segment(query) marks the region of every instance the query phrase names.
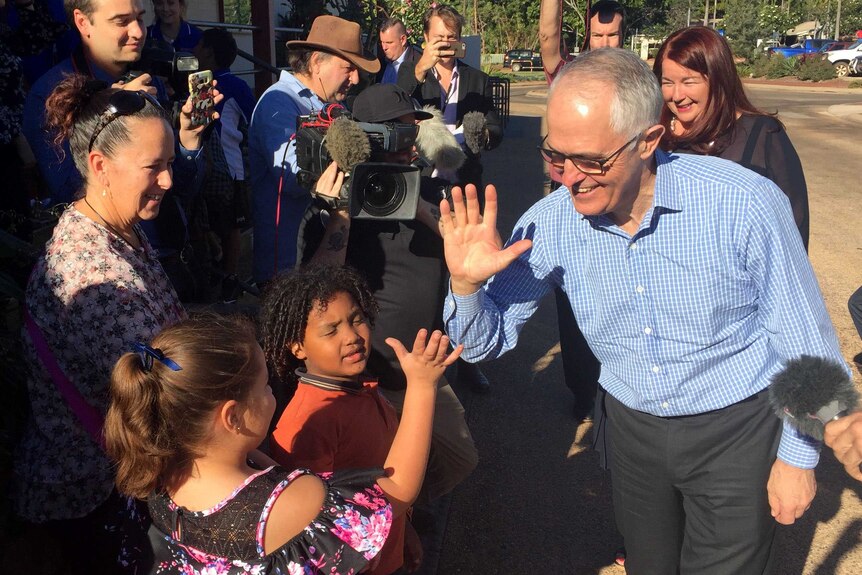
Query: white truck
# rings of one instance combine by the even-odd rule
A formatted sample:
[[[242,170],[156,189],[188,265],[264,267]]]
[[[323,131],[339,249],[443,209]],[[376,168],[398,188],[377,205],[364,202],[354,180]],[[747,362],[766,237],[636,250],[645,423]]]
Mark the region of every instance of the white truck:
[[[841,77],[847,76],[851,74],[850,63],[858,56],[862,56],[862,39],[859,39],[846,49],[827,52],[827,59],[835,67],[836,76]]]

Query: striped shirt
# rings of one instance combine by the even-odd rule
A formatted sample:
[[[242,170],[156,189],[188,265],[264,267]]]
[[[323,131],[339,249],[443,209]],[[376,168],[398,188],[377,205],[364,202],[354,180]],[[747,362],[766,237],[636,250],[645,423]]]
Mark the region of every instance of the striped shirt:
[[[771,181],[721,158],[658,153],[653,205],[632,237],[605,216],[582,216],[574,210],[569,192],[563,187],[533,205],[516,224],[511,241],[529,237],[534,247],[493,278],[479,291],[468,296],[448,295],[443,313],[448,333],[453,341],[465,344],[464,358],[473,361],[495,358],[516,346],[520,329],[537,308],[540,299],[558,285],[566,292],[584,335],[602,366],[600,385],[629,408],[664,417],[704,413],[736,403],[764,389],[786,361],[807,354],[835,359],[844,365],[835,333],[795,225],[787,198]],[[784,461],[800,468],[813,468],[818,462],[819,443],[785,424],[778,454]]]

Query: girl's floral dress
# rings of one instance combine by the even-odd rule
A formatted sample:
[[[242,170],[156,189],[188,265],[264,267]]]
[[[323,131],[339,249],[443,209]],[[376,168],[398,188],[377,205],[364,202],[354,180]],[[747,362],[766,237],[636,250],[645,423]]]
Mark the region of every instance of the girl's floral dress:
[[[165,494],[153,494],[148,501],[153,524],[149,532],[155,558],[151,566],[143,566],[142,572],[158,575],[232,575],[303,574],[351,575],[361,572],[379,552],[388,536],[392,521],[392,508],[374,481],[385,474],[382,469],[353,470],[319,475],[326,487],[326,495],[318,516],[299,534],[269,555],[264,553],[264,534],[273,504],[288,485],[301,475],[311,475],[310,471],[302,469],[288,472],[279,467],[271,467],[251,476],[228,497],[211,509],[192,512],[178,506]]]

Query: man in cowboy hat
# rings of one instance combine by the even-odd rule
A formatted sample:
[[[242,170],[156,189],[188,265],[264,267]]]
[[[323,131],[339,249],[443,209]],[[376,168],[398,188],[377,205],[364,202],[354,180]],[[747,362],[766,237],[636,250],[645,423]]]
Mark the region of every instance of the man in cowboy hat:
[[[327,103],[343,101],[350,87],[359,82],[358,70],[376,74],[381,66],[378,60],[363,53],[359,24],[326,14],[315,19],[306,40],[287,42],[292,73],[283,71],[278,81],[263,94],[254,110],[249,130],[249,149],[254,231],[254,277],[257,282],[266,282],[275,272],[294,267],[297,262],[297,237],[302,217],[311,200],[311,195],[297,184],[296,175],[297,169],[294,136],[297,117],[319,110]],[[337,226],[338,219],[347,215],[334,210],[332,217],[333,226]]]

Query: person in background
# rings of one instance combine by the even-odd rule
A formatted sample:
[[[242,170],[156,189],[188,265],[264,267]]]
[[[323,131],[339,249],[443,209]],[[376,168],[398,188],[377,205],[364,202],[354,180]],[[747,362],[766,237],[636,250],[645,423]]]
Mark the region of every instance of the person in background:
[[[58,63],[68,57],[80,43],[80,38],[76,29],[67,25],[67,18],[63,0],[34,0],[33,4],[46,12],[56,25],[60,25],[64,28],[51,43],[41,48],[39,52],[29,56],[22,57],[22,65],[25,84],[31,86],[46,72]],[[14,30],[23,25],[20,12],[13,3],[7,3],[6,10],[7,23]]]
[[[604,393],[598,385],[601,366],[583,336],[565,293],[560,289],[554,289],[560,337],[560,354],[563,366],[564,380],[574,396],[574,416],[577,421],[590,421],[596,416],[595,429],[603,430],[603,405]],[[562,21],[562,0],[542,0],[540,16],[539,36],[543,67],[549,84],[564,64],[572,59],[561,39]],[[587,24],[587,49],[620,48],[625,35],[625,12],[622,6],[614,0],[600,0],[590,8]],[[594,445],[600,454],[603,469],[607,467],[605,445],[600,433],[596,433]],[[615,561],[622,565],[624,561],[624,552],[620,550]]]
[[[184,18],[187,8],[186,0],[152,0],[156,18],[155,22],[147,28],[147,39],[161,40],[170,44],[178,51],[191,53],[199,43],[202,34],[201,30],[185,21]]]
[[[53,135],[45,130],[45,103],[49,95],[66,75],[77,73],[112,84],[118,82],[132,64],[140,59],[145,37],[143,22],[145,13],[142,0],[69,0],[66,4],[69,21],[74,25],[81,37],[81,43],[69,58],[56,65],[39,79],[27,95],[24,108],[23,131],[35,156],[53,204],[72,202],[82,185],[81,175],[76,168],[67,142],[63,142],[59,153],[53,142]],[[195,147],[177,150],[175,186],[180,191],[191,190],[197,166],[199,136],[196,137]],[[163,101],[167,100],[162,83],[154,82],[150,74],[143,74],[122,86],[130,90],[143,90]],[[178,138],[177,145],[186,144],[185,138]]]
[[[27,284],[23,355],[30,368],[28,380],[30,417],[15,453],[12,499],[16,513],[31,526],[31,535],[43,546],[57,548],[67,573],[105,573],[132,572],[144,546],[146,514],[114,490],[113,468],[101,446],[102,423],[106,412],[110,367],[128,348],[129,342],[151,338],[163,328],[185,318],[185,312],[139,223],[156,217],[173,178],[171,166],[175,156],[174,134],[165,111],[149,93],[115,89],[81,75],[71,75],[60,82],[46,102],[47,122],[59,139],[69,142],[72,158],[83,177],[84,195],[63,212]],[[179,135],[185,139],[191,129],[186,118]]]
[[[809,211],[807,186],[799,157],[783,126],[777,118],[758,109],[749,101],[737,72],[732,53],[726,39],[713,29],[701,26],[695,26],[676,31],[667,38],[658,51],[653,67],[654,72],[660,83],[666,106],[662,109],[662,123],[666,129],[661,145],[665,150],[714,156],[733,161],[772,180],[788,197],[798,231],[807,250],[809,235]]]
[[[230,177],[233,181],[233,197],[220,205],[208,204],[210,226],[220,238],[222,252],[221,268],[226,277],[222,283],[222,300],[227,301],[235,300],[237,296],[235,282],[238,269],[241,247],[241,230],[250,225],[248,186],[248,127],[256,102],[252,90],[245,81],[231,73],[230,68],[237,57],[237,46],[233,35],[227,30],[215,28],[205,30],[194,51],[201,68],[212,70],[220,92],[224,98],[215,108],[219,115],[219,121],[215,127]]]
[[[44,6],[35,4],[33,0],[20,0],[15,2],[19,23],[17,28],[11,30],[4,22],[0,22],[0,69],[4,70],[0,77],[0,171],[3,175],[6,190],[0,196],[0,227],[28,241],[31,233],[30,212],[30,199],[27,186],[22,175],[23,158],[19,150],[21,145],[26,145],[21,140],[22,119],[25,97],[23,82],[22,57],[38,53],[57,39],[67,29],[65,25],[54,21]],[[6,8],[6,0],[0,0],[0,9]]]
[[[300,261],[299,240],[303,218],[311,202],[311,194],[297,183],[296,144],[294,138],[298,117],[321,111],[327,103],[343,102],[351,86],[359,82],[358,68],[374,74],[380,70],[379,60],[364,55],[359,24],[324,14],[314,20],[306,40],[287,42],[291,72],[282,71],[278,81],[262,95],[254,110],[249,131],[249,152],[252,199],[252,217],[254,229],[253,273],[255,282],[263,283],[279,271],[293,268]],[[333,213],[329,223],[335,228],[341,225],[344,214]]]
[[[646,63],[628,49],[605,49],[584,54],[563,68],[548,91],[548,132],[539,151],[566,185],[531,207],[518,222],[505,249],[496,230],[497,192],[489,185],[485,214],[480,213],[475,189],[453,190],[454,211],[441,201],[441,223],[451,288],[443,312],[448,334],[474,361],[494,358],[517,345],[519,333],[546,294],[559,285],[566,291],[586,338],[602,364],[601,384],[607,391],[606,407],[615,516],[627,548],[626,568],[633,573],[763,574],[771,572],[776,524],[792,524],[806,512],[816,493],[814,469],[819,459],[819,443],[776,417],[767,396],[773,377],[787,362],[806,354],[843,363],[839,344],[784,194],[772,181],[725,159],[683,154],[670,156],[659,147],[665,128],[659,121],[664,102],[658,82]]]
[[[421,58],[414,62],[405,61],[399,68],[398,85],[422,105],[430,105],[440,109],[445,124],[454,135],[468,157],[465,163],[455,173],[437,170],[431,175],[442,178],[455,185],[473,184],[478,188],[482,188],[482,175],[481,152],[498,147],[503,138],[503,127],[492,101],[492,91],[488,75],[456,59],[452,43],[460,41],[464,19],[453,7],[438,3],[426,11],[423,18],[425,45]],[[490,391],[490,382],[478,367],[463,360],[457,363],[457,380],[479,394]],[[465,134],[464,117],[472,113],[480,114],[481,118],[475,133]]]
[[[562,0],[541,0],[539,31],[540,51],[544,70],[549,84],[565,63],[573,59],[562,39]],[[589,17],[586,22],[586,49],[592,50],[609,47],[617,48],[622,46],[625,36],[625,11],[622,5],[614,0],[600,0],[589,8]]]
[[[152,519],[153,562],[140,564],[138,573],[165,575],[193,573],[248,574],[266,575],[323,572],[334,575],[362,573],[381,551],[395,518],[402,517],[419,491],[428,455],[436,382],[458,351],[447,356],[449,341],[441,332],[416,334],[410,352],[398,340],[390,339],[409,378],[408,404],[391,446],[384,451],[382,466],[315,475],[307,469],[284,469],[263,461],[256,449],[266,438],[275,407],[264,355],[256,341],[254,326],[247,320],[203,316],[166,329],[149,343],[137,342],[138,353],[129,353],[119,358],[111,378],[111,402],[105,426],[106,448],[117,465],[117,490],[131,497],[146,498]],[[336,338],[324,336],[316,322],[310,323],[325,367],[349,364],[352,358],[341,358]],[[354,318],[339,318],[338,333],[356,329]]]
[[[408,41],[406,28],[400,19],[390,17],[381,24],[379,35],[380,45],[382,53],[381,64],[381,69],[376,78],[378,83],[396,83],[398,78],[398,72],[401,65],[405,60],[414,62],[420,58],[421,54],[410,45]]]
[[[849,297],[848,302],[848,308],[852,321],[861,340],[862,338],[862,285]],[[858,369],[862,372],[862,351],[854,356],[853,361]]]

